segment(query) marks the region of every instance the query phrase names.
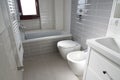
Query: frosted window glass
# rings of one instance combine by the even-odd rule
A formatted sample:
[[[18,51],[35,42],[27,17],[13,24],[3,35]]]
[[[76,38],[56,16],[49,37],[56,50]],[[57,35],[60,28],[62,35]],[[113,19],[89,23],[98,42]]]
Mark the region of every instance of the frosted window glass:
[[[36,8],[35,0],[20,0],[21,2],[22,14],[25,15],[37,15],[36,11],[37,13]]]

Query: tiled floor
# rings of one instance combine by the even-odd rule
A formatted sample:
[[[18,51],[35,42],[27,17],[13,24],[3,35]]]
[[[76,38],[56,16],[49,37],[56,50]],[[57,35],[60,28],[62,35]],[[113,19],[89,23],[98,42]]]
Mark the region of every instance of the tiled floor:
[[[36,56],[28,57],[30,58],[25,59],[24,64],[25,68],[24,75],[24,80],[79,80],[73,73],[69,68],[69,67],[66,61],[63,60],[58,53],[54,54],[48,54]]]

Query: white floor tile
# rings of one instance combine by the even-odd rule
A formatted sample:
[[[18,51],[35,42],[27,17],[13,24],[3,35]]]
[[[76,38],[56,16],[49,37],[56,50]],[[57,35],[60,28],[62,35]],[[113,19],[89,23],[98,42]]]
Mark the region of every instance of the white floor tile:
[[[28,57],[30,58],[25,58],[24,63],[25,68],[24,75],[24,80],[79,80],[73,73],[69,68],[69,67],[66,61],[62,59],[60,55],[57,53],[55,54],[48,54],[36,56]]]

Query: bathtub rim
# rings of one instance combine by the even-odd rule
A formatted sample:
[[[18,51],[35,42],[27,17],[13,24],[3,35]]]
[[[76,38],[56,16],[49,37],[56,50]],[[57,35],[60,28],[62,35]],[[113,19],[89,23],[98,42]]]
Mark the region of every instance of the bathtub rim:
[[[44,37],[36,38],[24,40],[23,39],[22,43],[26,43],[33,42],[41,40],[45,40],[48,39],[46,40],[51,39],[64,37],[71,37],[72,39],[72,34],[60,34],[62,35],[57,35]]]

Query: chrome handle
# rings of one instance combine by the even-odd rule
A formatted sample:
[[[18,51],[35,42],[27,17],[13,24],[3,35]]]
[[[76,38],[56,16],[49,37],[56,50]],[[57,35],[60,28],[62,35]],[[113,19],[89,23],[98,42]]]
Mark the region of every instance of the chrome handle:
[[[26,27],[25,27],[22,25],[20,25],[19,29],[23,32],[25,32]]]
[[[22,29],[26,29],[26,27],[22,25],[20,25],[21,30]]]
[[[17,67],[17,70],[22,71],[24,71],[24,66],[19,66],[21,67]]]
[[[109,78],[110,80],[114,80],[113,79],[110,75],[110,73],[109,75],[107,71],[103,71],[103,74],[106,74]]]

